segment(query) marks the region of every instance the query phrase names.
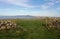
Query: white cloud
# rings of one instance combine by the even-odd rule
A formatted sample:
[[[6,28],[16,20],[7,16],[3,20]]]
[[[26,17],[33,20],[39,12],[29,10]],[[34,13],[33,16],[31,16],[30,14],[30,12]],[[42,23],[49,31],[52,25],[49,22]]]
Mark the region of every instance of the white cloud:
[[[56,11],[52,10],[44,10],[46,11],[41,11],[40,14],[40,16],[60,16]]]
[[[41,5],[41,8],[44,9],[48,9],[50,7],[46,5]]]
[[[27,2],[31,1],[29,0],[0,0],[2,2],[3,2],[16,5],[26,7],[35,7],[33,6],[28,4]]]
[[[59,10],[60,10],[60,7],[56,8]]]
[[[60,0],[44,0],[48,2],[60,3]]]
[[[3,9],[0,9],[0,11],[6,11],[11,10],[13,9],[7,8]]]
[[[58,0],[54,3],[60,3],[60,0]]]
[[[46,3],[47,5],[52,6],[56,4],[54,0],[50,0],[50,1],[47,2],[49,3]]]
[[[56,4],[56,3],[60,3],[60,0],[44,0],[47,2],[46,5],[52,6]]]
[[[42,5],[41,4],[42,9],[47,9],[55,5],[57,1],[60,1],[60,0],[44,0],[47,2],[45,3]]]

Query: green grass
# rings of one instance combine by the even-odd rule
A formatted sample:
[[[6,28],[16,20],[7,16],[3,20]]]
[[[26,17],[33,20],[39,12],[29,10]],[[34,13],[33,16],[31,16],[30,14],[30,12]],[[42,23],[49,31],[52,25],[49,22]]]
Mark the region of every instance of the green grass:
[[[45,28],[46,24],[45,20],[38,19],[34,20],[30,19],[32,20],[26,20],[18,19],[14,21],[16,22],[18,26],[22,26],[23,28],[27,30],[28,31],[23,32],[25,31],[21,31],[20,27],[19,29],[17,28],[18,29],[5,30],[0,31],[0,39],[59,39],[60,37],[59,38],[60,34],[60,30],[51,30],[49,31]],[[20,31],[22,33],[18,33],[18,34],[17,36],[16,31]]]

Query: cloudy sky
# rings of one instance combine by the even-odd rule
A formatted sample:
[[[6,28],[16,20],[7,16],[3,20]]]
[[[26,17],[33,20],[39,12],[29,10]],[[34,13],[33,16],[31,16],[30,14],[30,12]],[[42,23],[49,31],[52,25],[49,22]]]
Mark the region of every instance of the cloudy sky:
[[[28,15],[41,16],[60,16],[60,0],[0,0],[0,15]]]

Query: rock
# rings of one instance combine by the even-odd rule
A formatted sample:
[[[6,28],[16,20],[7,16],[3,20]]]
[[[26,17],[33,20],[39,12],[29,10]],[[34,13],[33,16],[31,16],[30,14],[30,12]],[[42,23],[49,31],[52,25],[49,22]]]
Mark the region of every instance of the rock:
[[[12,21],[0,21],[0,30],[3,29],[7,29],[16,28],[17,24],[15,23],[10,22]]]
[[[60,29],[60,22],[57,20],[55,20],[49,23],[48,24],[48,28],[53,29]]]

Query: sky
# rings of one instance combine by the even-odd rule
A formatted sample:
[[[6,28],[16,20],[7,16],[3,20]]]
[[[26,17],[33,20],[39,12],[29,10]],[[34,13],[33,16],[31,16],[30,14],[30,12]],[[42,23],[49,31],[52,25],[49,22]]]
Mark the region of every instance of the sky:
[[[60,0],[0,0],[0,15],[9,15],[7,16],[16,15],[27,15],[40,16],[56,16],[60,17]]]

